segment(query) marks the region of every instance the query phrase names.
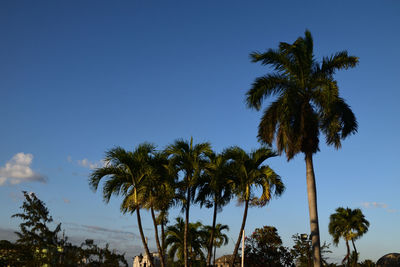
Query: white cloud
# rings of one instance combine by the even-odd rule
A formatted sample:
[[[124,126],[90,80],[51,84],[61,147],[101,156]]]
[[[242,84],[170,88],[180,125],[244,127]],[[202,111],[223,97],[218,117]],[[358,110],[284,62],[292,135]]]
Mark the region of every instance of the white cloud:
[[[93,169],[106,166],[105,165],[105,162],[102,160],[93,162],[86,158],[79,160],[73,161],[71,156],[67,156],[67,161],[71,163],[75,163],[82,167],[88,168],[93,170]]]
[[[77,160],[78,165],[80,165],[80,166],[88,168],[93,169],[101,167],[105,166],[103,165],[105,164],[101,161],[93,162],[90,161],[86,158],[85,158],[81,160]]]
[[[0,186],[4,185],[7,182],[12,185],[19,184],[23,182],[33,182],[33,181],[45,183],[47,179],[46,177],[36,172],[31,169],[31,165],[33,160],[33,155],[28,153],[28,154],[21,152],[13,156],[12,159],[7,162],[4,167],[0,167]]]
[[[388,205],[386,203],[378,202],[364,202],[360,204],[365,208],[380,208],[392,213],[398,211],[394,209],[390,209]]]

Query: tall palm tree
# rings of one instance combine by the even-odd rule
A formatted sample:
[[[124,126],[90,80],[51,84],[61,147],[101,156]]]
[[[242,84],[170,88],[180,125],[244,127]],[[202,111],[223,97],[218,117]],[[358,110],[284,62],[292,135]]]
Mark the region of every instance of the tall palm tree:
[[[175,224],[167,227],[166,236],[166,244],[169,248],[168,253],[169,258],[173,260],[175,255],[182,264],[184,260],[184,242],[185,224],[184,220],[180,217],[178,217]],[[192,263],[198,258],[203,259],[205,258],[202,250],[204,243],[204,238],[205,232],[201,230],[202,225],[199,221],[195,223],[189,223],[187,239],[187,244],[189,253],[190,263]]]
[[[317,198],[313,160],[313,156],[319,149],[319,136],[320,132],[324,133],[327,145],[334,145],[337,149],[341,147],[341,140],[357,131],[357,121],[351,109],[339,95],[338,85],[333,76],[337,70],[346,69],[357,66],[358,58],[348,55],[347,51],[341,51],[329,57],[324,57],[321,63],[316,60],[313,53],[313,41],[310,31],[305,31],[305,37],[300,37],[292,44],[281,42],[278,49],[270,49],[263,53],[254,52],[250,56],[253,62],[259,62],[263,65],[271,65],[275,71],[256,79],[251,88],[247,93],[247,103],[248,107],[260,110],[263,100],[272,97],[272,101],[264,111],[258,130],[258,138],[263,142],[271,146],[275,138],[278,154],[285,152],[288,160],[292,159],[297,154],[302,152],[305,156],[308,198],[314,266],[321,266],[319,229],[317,207]]]
[[[280,196],[284,191],[285,187],[279,175],[277,175],[268,165],[262,165],[266,159],[276,156],[275,152],[268,148],[262,147],[250,153],[247,153],[242,149],[238,147],[232,147],[226,151],[226,156],[233,160],[232,169],[233,189],[239,201],[244,203],[245,207],[241,226],[238,238],[234,250],[231,263],[231,266],[234,266],[247,217],[248,209],[249,205],[261,207],[266,205],[273,196]],[[257,197],[255,188],[261,189],[261,195]]]
[[[221,210],[223,206],[228,204],[232,197],[232,188],[229,179],[229,159],[223,154],[218,155],[214,153],[209,155],[210,161],[206,164],[204,173],[200,180],[199,192],[196,201],[200,203],[200,206],[213,207],[213,213],[212,226],[209,228],[210,236],[207,246],[207,258],[206,265],[211,266],[211,261],[214,242],[214,233],[216,226],[217,212]]]
[[[195,198],[196,188],[197,182],[204,169],[205,164],[208,160],[206,155],[212,153],[211,147],[209,143],[202,143],[194,145],[192,137],[189,143],[183,140],[177,140],[166,148],[165,151],[169,157],[171,167],[179,172],[183,173],[183,179],[178,182],[179,200],[183,210],[185,211],[185,220],[184,243],[184,248],[183,252],[184,256],[184,266],[188,267],[188,247],[187,243],[188,235],[189,218],[190,204]]]
[[[333,238],[333,243],[337,246],[341,237],[346,241],[347,252],[346,256],[343,260],[343,262],[348,261],[348,266],[350,266],[350,250],[349,241],[352,241],[353,246],[356,258],[358,254],[354,241],[359,238],[368,231],[369,223],[365,218],[365,217],[360,209],[353,209],[340,207],[337,208],[335,213],[330,216],[329,231]]]
[[[160,258],[161,267],[165,267],[165,243],[164,228],[165,217],[160,220],[156,216],[155,211],[159,212],[161,216],[166,216],[169,208],[173,205],[175,194],[174,181],[175,177],[175,173],[171,172],[168,166],[169,162],[165,153],[159,152],[154,152],[150,162],[151,167],[145,183],[143,193],[141,196],[144,204],[143,208],[150,210],[153,222],[155,233],[155,238],[158,251]],[[158,225],[161,224],[162,234],[162,244],[161,246],[158,231]]]
[[[133,151],[127,151],[120,147],[117,147],[106,151],[105,159],[106,165],[96,169],[90,174],[89,183],[92,189],[97,191],[100,181],[104,178],[105,180],[103,188],[103,198],[107,204],[113,194],[116,196],[120,195],[125,196],[121,205],[122,213],[131,212],[136,212],[139,231],[144,248],[148,258],[152,259],[143,231],[140,214],[140,210],[144,203],[144,199],[142,196],[146,182],[146,178],[148,178],[152,171],[150,161],[155,149],[153,145],[146,143],[142,143]],[[150,265],[154,267],[152,260],[150,260]]]

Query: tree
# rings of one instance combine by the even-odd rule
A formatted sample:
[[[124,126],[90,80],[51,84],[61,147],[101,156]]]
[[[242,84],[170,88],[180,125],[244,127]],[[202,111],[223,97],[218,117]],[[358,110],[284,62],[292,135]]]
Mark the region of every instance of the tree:
[[[79,247],[68,242],[68,238],[64,233],[58,238],[58,234],[61,230],[61,223],[56,226],[55,230],[51,231],[47,225],[53,221],[44,202],[37,198],[35,194],[24,192],[25,200],[21,208],[24,212],[13,215],[12,217],[22,218],[23,222],[20,225],[21,232],[16,233],[19,237],[16,243],[12,243],[6,240],[0,240],[0,266],[32,266],[36,267],[47,266],[113,266],[128,265],[123,254],[118,254],[115,250],[111,251],[108,244],[103,248],[98,247],[93,240],[88,239]]]
[[[173,260],[176,255],[181,265],[184,263],[184,248],[185,250],[184,242],[185,224],[184,220],[179,216],[176,220],[176,224],[167,227],[166,236],[166,243],[167,247],[170,247],[168,251],[168,257]],[[187,239],[188,256],[189,256],[188,263],[189,261],[191,266],[197,259],[204,260],[205,258],[202,249],[205,244],[205,232],[201,230],[202,225],[199,221],[195,223],[189,223]]]
[[[277,155],[272,150],[266,147],[262,147],[250,153],[247,153],[242,149],[238,147],[232,147],[225,152],[227,157],[231,159],[233,163],[231,167],[232,172],[231,174],[233,190],[237,197],[239,202],[245,203],[244,212],[241,226],[238,238],[234,250],[231,265],[234,266],[236,258],[246,221],[248,209],[249,205],[254,206],[263,207],[271,200],[272,196],[280,196],[283,192],[285,188],[280,176],[275,173],[268,165],[262,165],[264,161]],[[256,194],[255,188],[261,189],[261,194],[258,198],[254,195]]]
[[[102,178],[106,180],[103,187],[103,198],[107,204],[112,196],[124,195],[124,198],[120,208],[123,213],[130,212],[136,212],[137,217],[137,221],[141,239],[147,256],[152,260],[143,231],[140,214],[140,210],[146,200],[140,195],[145,193],[146,180],[152,172],[151,157],[155,150],[154,146],[147,143],[142,143],[133,151],[127,151],[120,147],[117,147],[107,151],[105,158],[106,166],[95,169],[90,175],[89,183],[92,189],[96,191]],[[154,267],[154,263],[150,260],[151,267]]]
[[[25,199],[22,206],[20,207],[23,211],[23,213],[19,213],[12,215],[12,218],[19,218],[23,220],[19,227],[21,232],[14,232],[18,235],[17,244],[26,249],[26,252],[34,265],[53,264],[58,263],[59,254],[57,249],[59,244],[58,234],[61,230],[61,223],[57,225],[53,231],[49,229],[48,224],[53,222],[52,216],[49,215],[49,211],[44,202],[37,198],[35,194],[24,191],[23,192]]]
[[[296,266],[301,267],[311,267],[313,263],[312,244],[311,240],[307,234],[296,234],[292,236],[294,244],[291,250],[291,254],[292,254],[296,262]],[[330,244],[324,242],[321,248],[321,258],[323,266],[328,266],[326,254],[333,252],[329,250]]]
[[[223,209],[221,208],[228,204],[232,197],[232,189],[231,184],[229,181],[229,174],[230,168],[229,159],[223,154],[218,155],[212,152],[209,156],[210,161],[206,163],[204,173],[200,180],[199,191],[196,202],[199,202],[201,207],[204,205],[209,208],[213,207],[213,211],[212,226],[208,229],[210,236],[207,247],[207,258],[206,265],[211,266],[211,261],[214,242],[214,237],[216,226],[217,212]]]
[[[189,219],[190,203],[195,200],[196,187],[198,180],[204,169],[205,164],[207,161],[207,154],[212,153],[211,147],[209,143],[202,143],[193,145],[193,139],[192,137],[189,143],[183,140],[177,140],[166,148],[165,151],[169,156],[171,169],[172,168],[183,174],[183,179],[177,183],[180,204],[185,212],[184,248],[183,250],[184,260],[184,266],[188,267],[188,235]]]
[[[366,259],[368,260],[365,260],[358,265],[361,267],[374,267],[376,266],[375,262],[371,261],[373,260]]]
[[[250,237],[245,239],[245,252],[246,266],[263,267],[274,267],[293,266],[293,260],[288,248],[282,246],[282,241],[278,233],[276,228],[271,226],[265,226],[262,228],[256,228]]]
[[[333,244],[338,245],[340,238],[344,239],[346,243],[347,252],[346,256],[343,260],[344,263],[347,259],[348,266],[350,266],[351,258],[350,250],[349,241],[352,241],[353,246],[355,255],[355,264],[357,261],[358,253],[354,241],[358,239],[368,231],[369,223],[365,218],[360,209],[353,209],[340,207],[337,208],[335,213],[331,214],[330,218],[329,227],[329,233],[333,236]]]
[[[119,254],[114,251],[110,251],[108,242],[103,249],[96,245],[92,239],[87,239],[80,245],[81,255],[81,259],[83,259],[85,266],[91,266],[95,267],[106,266],[119,266],[122,264],[127,267],[128,265],[125,259],[124,254]]]
[[[357,131],[357,121],[351,109],[339,95],[339,89],[336,81],[333,76],[337,70],[346,69],[357,66],[358,58],[348,55],[347,51],[341,51],[329,57],[324,57],[321,63],[316,60],[313,53],[313,40],[311,33],[307,30],[304,37],[300,37],[292,44],[281,42],[277,50],[270,49],[263,53],[255,52],[250,55],[253,62],[259,62],[263,65],[272,65],[274,72],[257,78],[247,93],[247,106],[260,111],[263,100],[267,98],[274,99],[265,110],[258,128],[258,138],[263,142],[271,146],[275,139],[279,155],[284,151],[289,161],[297,154],[302,152],[305,156],[308,198],[314,266],[321,266],[319,229],[317,207],[317,198],[313,160],[313,156],[319,149],[319,136],[321,132],[325,135],[327,145],[334,145],[336,149],[341,148],[341,140]]]
[[[173,204],[175,193],[174,181],[176,174],[168,168],[169,163],[166,153],[156,152],[151,159],[151,169],[145,182],[144,189],[145,187],[144,193],[140,195],[144,204],[143,207],[150,210],[154,226],[156,243],[160,259],[161,267],[165,267],[165,239],[164,226],[168,210]],[[162,244],[161,246],[158,231],[158,225],[161,224],[162,240]],[[159,218],[156,218],[155,211],[159,211]]]
[[[229,241],[229,239],[227,235],[223,233],[224,230],[229,231],[229,227],[228,225],[216,224],[215,226],[211,226],[207,225],[203,226],[203,230],[206,234],[206,238],[205,242],[207,247],[207,253],[214,256],[214,262],[212,266],[215,266],[215,260],[216,250],[217,246],[219,248],[223,245],[227,245]],[[214,248],[214,252],[213,254],[209,252],[209,243],[212,242],[212,248]]]

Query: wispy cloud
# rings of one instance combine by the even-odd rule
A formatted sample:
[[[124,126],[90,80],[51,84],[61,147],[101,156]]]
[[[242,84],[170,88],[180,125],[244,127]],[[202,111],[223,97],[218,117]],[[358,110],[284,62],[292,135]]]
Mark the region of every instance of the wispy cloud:
[[[28,153],[26,154],[22,152],[14,155],[5,165],[5,166],[0,168],[0,187],[8,182],[9,184],[14,185],[19,184],[23,182],[40,182],[44,183],[47,181],[46,177],[32,170],[31,165],[33,161],[33,155]]]
[[[368,208],[372,209],[373,208],[377,208],[384,209],[385,211],[393,213],[398,211],[395,209],[393,209],[389,208],[388,204],[381,202],[364,202],[360,204],[363,206],[363,207],[368,209]]]
[[[74,223],[65,223],[63,224],[70,226],[68,227],[74,230],[79,231],[89,232],[94,234],[98,234],[104,237],[105,234],[109,235],[108,236],[108,237],[120,240],[130,240],[138,238],[137,234],[134,233],[130,231],[115,229],[108,228],[92,225],[86,225]]]
[[[82,159],[79,159],[74,161],[71,156],[68,156],[67,159],[67,161],[71,163],[75,163],[82,167],[86,168],[93,169],[105,166],[105,162],[101,160],[99,161],[90,161],[90,160],[86,158]]]

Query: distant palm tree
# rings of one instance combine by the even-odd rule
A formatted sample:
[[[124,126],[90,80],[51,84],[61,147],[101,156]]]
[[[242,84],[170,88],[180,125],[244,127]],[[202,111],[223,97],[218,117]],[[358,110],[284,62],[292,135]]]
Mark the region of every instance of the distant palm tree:
[[[216,227],[208,226],[209,225],[204,226],[204,230],[207,234],[207,238],[208,240],[206,241],[207,247],[210,240],[214,242],[213,243],[214,252],[212,255],[214,256],[213,265],[211,266],[215,266],[215,262],[216,248],[220,248],[223,245],[227,245],[229,241],[229,239],[227,235],[222,232],[225,231],[229,231],[229,226],[218,223],[214,226]],[[213,232],[213,237],[211,237],[211,232]]]
[[[239,201],[244,202],[245,206],[242,222],[238,238],[235,246],[231,263],[231,266],[234,266],[239,247],[246,221],[248,209],[249,205],[261,207],[266,205],[274,195],[279,196],[284,192],[285,187],[279,175],[277,175],[268,165],[262,165],[266,159],[276,156],[276,155],[271,149],[264,147],[258,149],[250,153],[247,153],[242,149],[238,147],[232,147],[226,151],[226,156],[233,160],[232,169],[233,189]],[[258,197],[255,196],[255,189],[257,188],[261,189],[261,195]]]
[[[321,63],[316,60],[313,53],[313,39],[310,32],[306,30],[305,37],[300,37],[292,44],[281,42],[277,50],[270,49],[264,53],[255,52],[250,55],[253,62],[260,62],[264,65],[271,65],[275,72],[256,79],[251,88],[247,93],[247,103],[249,107],[259,110],[264,99],[271,98],[272,102],[265,110],[258,129],[258,138],[265,143],[271,145],[276,138],[278,154],[285,152],[288,160],[292,159],[296,154],[301,153],[305,155],[307,178],[307,185],[314,266],[321,267],[321,260],[316,188],[313,164],[313,156],[319,149],[319,136],[321,131],[326,137],[326,144],[334,145],[337,149],[341,147],[341,140],[357,131],[357,121],[351,109],[339,95],[339,91],[337,83],[333,76],[337,70],[346,69],[357,66],[358,58],[348,55],[347,51],[341,51],[330,57],[324,57]]]
[[[205,166],[204,174],[202,176],[200,180],[199,191],[196,201],[200,203],[200,206],[213,207],[213,213],[212,226],[208,229],[210,236],[207,246],[207,258],[206,265],[209,266],[211,265],[212,252],[214,244],[214,232],[216,225],[217,212],[221,210],[223,206],[228,204],[232,197],[232,188],[229,179],[230,166],[228,158],[223,154],[217,155],[213,153],[209,155],[210,161]]]
[[[355,256],[357,261],[358,254],[357,250],[355,246],[354,240],[358,239],[368,231],[369,223],[365,218],[360,209],[353,209],[340,207],[337,208],[335,213],[330,216],[329,231],[333,238],[333,243],[337,246],[341,237],[346,241],[347,252],[346,256],[343,260],[344,263],[347,258],[348,266],[350,266],[350,250],[349,241],[352,241]]]
[[[208,154],[212,153],[211,147],[209,143],[202,143],[193,145],[193,139],[192,137],[189,143],[183,140],[177,140],[166,148],[165,151],[169,156],[170,166],[178,172],[183,172],[183,179],[177,183],[180,204],[185,212],[184,248],[183,250],[184,260],[184,266],[188,267],[188,246],[187,244],[188,236],[190,203],[195,199],[196,188],[197,182],[204,169]]]
[[[184,258],[184,240],[185,224],[184,220],[179,216],[176,220],[176,224],[167,227],[166,236],[166,243],[167,247],[170,247],[168,251],[168,255],[170,259],[174,259],[176,256],[181,264],[183,264]],[[205,232],[201,229],[202,225],[199,221],[195,223],[189,223],[188,227],[187,244],[189,253],[190,263],[192,263],[199,258],[203,260],[205,259],[202,249],[203,248]]]
[[[130,212],[136,212],[139,231],[146,254],[148,258],[152,259],[143,231],[141,220],[140,211],[145,202],[142,196],[146,182],[146,178],[148,178],[152,171],[152,167],[150,163],[152,155],[155,150],[154,146],[147,143],[142,143],[133,151],[127,151],[120,147],[117,147],[107,151],[105,158],[106,166],[95,169],[90,175],[89,183],[92,189],[96,191],[100,182],[104,177],[105,181],[103,188],[103,199],[108,203],[112,195],[117,196],[121,194],[124,198],[120,208],[123,213]],[[150,259],[150,265],[154,267],[153,261]]]

